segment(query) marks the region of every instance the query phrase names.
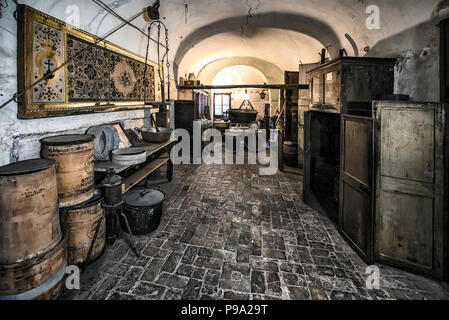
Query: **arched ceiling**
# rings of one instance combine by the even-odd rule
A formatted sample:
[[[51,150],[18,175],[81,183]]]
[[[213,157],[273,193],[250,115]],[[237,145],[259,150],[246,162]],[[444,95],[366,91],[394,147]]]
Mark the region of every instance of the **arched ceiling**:
[[[218,58],[233,56],[251,56],[264,60],[277,66],[281,69],[291,69],[301,61],[305,63],[318,57],[317,48],[321,46],[329,46],[329,52],[332,57],[337,56],[339,48],[345,48],[350,55],[357,54],[364,55],[363,47],[373,47],[385,38],[390,38],[419,24],[430,20],[444,1],[438,0],[372,0],[368,2],[364,0],[220,0],[186,0],[188,7],[187,18],[184,5],[185,1],[177,0],[161,0],[161,14],[170,31],[170,61],[174,69],[173,77],[177,78],[189,69],[197,72],[206,64]],[[27,4],[65,21],[69,15],[67,8],[74,5],[78,7],[80,12],[80,28],[101,36],[109,31],[120,23],[117,19],[105,13],[90,0],[28,0],[19,2]],[[125,27],[108,40],[144,55],[146,44],[145,37],[129,27]],[[127,18],[131,17],[154,1],[144,0],[105,0],[106,3],[113,5],[116,12]],[[368,16],[366,10],[368,5],[379,6],[381,27],[379,30],[368,30],[365,25]],[[139,17],[133,22],[144,31],[149,24]],[[350,36],[357,48],[357,52],[352,51],[354,47],[345,35]],[[154,46],[150,56],[155,59]]]
[[[177,50],[174,61],[176,76],[176,67],[182,67],[184,60],[190,56],[192,60],[205,53],[212,51],[217,54],[219,50],[227,52],[229,46],[231,55],[239,55],[254,56],[276,64],[284,70],[291,69],[296,70],[301,59],[297,42],[303,42],[303,55],[306,51],[309,58],[312,52],[319,52],[320,47],[332,45],[329,50],[332,57],[341,47],[340,41],[332,28],[322,21],[300,14],[270,12],[258,14],[256,24],[241,25],[241,22],[245,20],[245,16],[233,17],[217,21],[198,29],[193,32],[181,42]],[[179,69],[179,73],[184,72],[183,68]],[[314,61],[319,60],[315,57]]]
[[[213,81],[219,72],[226,68],[233,66],[244,66],[251,67],[259,71],[264,77],[267,83],[272,84],[278,84],[283,82],[284,78],[284,74],[282,70],[275,65],[264,60],[252,57],[229,57],[215,60],[211,62],[202,68],[198,75],[198,78],[205,83],[209,84]]]
[[[231,85],[243,83],[262,84],[266,82],[267,80],[263,74],[258,70],[254,68],[246,66],[239,65],[235,65],[223,69],[216,75],[212,81],[212,84],[217,85]]]
[[[186,54],[179,67],[179,75],[183,75],[192,72],[198,75],[199,71],[212,59],[228,57],[248,56],[263,60],[275,65],[282,70],[297,70],[300,62],[305,63],[312,63],[319,60],[319,53],[323,47],[322,43],[311,37],[304,34],[289,30],[285,30],[270,28],[257,28],[243,34],[244,35],[234,32],[226,32],[213,35],[205,39],[186,52]]]

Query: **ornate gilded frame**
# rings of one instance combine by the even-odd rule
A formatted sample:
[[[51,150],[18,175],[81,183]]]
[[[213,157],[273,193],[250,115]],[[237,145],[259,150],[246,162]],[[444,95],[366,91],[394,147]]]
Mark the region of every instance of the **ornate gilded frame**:
[[[144,57],[107,41],[103,41],[99,42],[100,38],[85,31],[74,28],[59,20],[46,14],[25,5],[19,5],[18,10],[18,88],[19,92],[30,86],[36,81],[34,73],[34,58],[33,54],[34,34],[34,23],[36,22],[55,29],[62,32],[64,49],[63,52],[64,61],[67,61],[68,53],[67,45],[68,39],[68,35],[96,46],[116,53],[120,55],[140,62],[145,63]],[[29,90],[18,98],[18,119],[29,119],[93,113],[97,113],[153,108],[149,105],[145,106],[143,101],[102,101],[70,102],[68,95],[68,74],[67,65],[60,70],[64,70],[65,83],[64,102],[34,102],[33,95],[34,88]],[[156,102],[161,100],[159,77],[154,76],[154,90]],[[148,66],[152,66],[156,72],[158,65],[155,61],[148,60]],[[160,71],[163,72],[162,66]]]

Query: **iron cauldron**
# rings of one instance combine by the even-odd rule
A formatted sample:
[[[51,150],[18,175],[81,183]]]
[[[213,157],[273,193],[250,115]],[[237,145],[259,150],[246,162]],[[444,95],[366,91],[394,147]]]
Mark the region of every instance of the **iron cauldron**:
[[[244,124],[248,124],[252,122],[256,121],[258,113],[258,112],[254,110],[244,109],[230,109],[229,112],[229,120],[233,123]]]
[[[148,234],[155,230],[159,227],[163,209],[163,203],[165,200],[166,196],[164,192],[160,190],[148,188],[138,188],[130,190],[125,196],[123,208],[124,212],[127,217],[132,233],[136,235],[143,235]],[[127,230],[127,228],[122,224],[123,230]]]
[[[146,130],[139,129],[140,132],[144,141],[151,143],[161,143],[165,142],[169,140],[172,134],[173,130],[169,128],[159,128],[158,127],[159,131],[155,128],[153,127],[152,129]]]

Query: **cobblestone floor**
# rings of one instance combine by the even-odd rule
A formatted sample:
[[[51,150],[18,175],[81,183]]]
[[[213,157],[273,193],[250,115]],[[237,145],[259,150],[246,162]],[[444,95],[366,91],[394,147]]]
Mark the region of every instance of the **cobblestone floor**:
[[[301,200],[301,176],[283,173],[272,176],[258,176],[258,166],[176,166],[174,182],[163,188],[168,195],[160,228],[150,235],[139,237],[138,244],[142,249],[143,258],[137,259],[124,238],[108,249],[103,257],[88,268],[82,276],[80,291],[65,292],[61,299],[166,299],[233,299],[318,299],[448,299],[448,294],[439,284],[431,280],[380,265],[381,277],[381,290],[367,290],[365,283],[367,266],[343,240],[330,220],[304,205]]]

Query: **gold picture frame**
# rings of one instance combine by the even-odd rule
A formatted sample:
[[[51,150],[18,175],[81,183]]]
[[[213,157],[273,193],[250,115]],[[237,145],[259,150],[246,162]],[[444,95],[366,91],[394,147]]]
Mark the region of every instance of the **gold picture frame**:
[[[108,77],[97,76],[103,83],[103,87],[96,92],[107,89],[107,98],[93,97],[92,92],[75,98],[70,96],[74,90],[69,84],[76,81],[69,81],[69,63],[53,74],[50,79],[45,80],[18,97],[18,119],[30,119],[61,116],[91,113],[97,113],[152,108],[151,104],[145,106],[143,96],[149,97],[148,101],[160,101],[160,80],[156,75],[157,63],[147,59],[147,70],[152,70],[148,79],[148,73],[143,73],[142,69],[145,64],[145,58],[119,46],[107,41],[103,41],[98,37],[82,30],[74,28],[55,18],[25,5],[18,5],[18,92],[30,87],[47,72],[53,71],[58,66],[67,61],[69,53],[69,40],[78,42],[82,45],[86,45],[111,57],[111,61],[123,60],[120,70],[133,66],[129,77],[125,77],[125,83],[128,87],[124,94],[112,96],[114,83],[117,84],[115,77],[113,81],[111,62],[107,61]],[[148,81],[150,85],[145,87],[139,79]],[[135,70],[140,71],[134,75]],[[116,93],[121,90],[114,89]],[[125,75],[127,70],[122,71]]]

